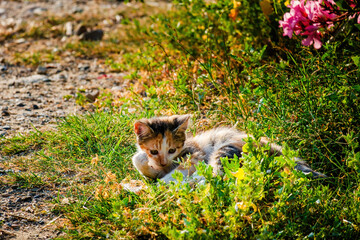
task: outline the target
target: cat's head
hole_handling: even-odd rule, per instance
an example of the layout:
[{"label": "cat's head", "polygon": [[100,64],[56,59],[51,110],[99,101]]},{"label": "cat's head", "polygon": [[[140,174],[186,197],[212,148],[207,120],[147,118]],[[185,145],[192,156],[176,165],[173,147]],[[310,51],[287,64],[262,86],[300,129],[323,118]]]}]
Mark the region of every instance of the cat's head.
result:
[{"label": "cat's head", "polygon": [[173,160],[179,155],[183,148],[186,137],[185,132],[188,126],[191,115],[175,115],[167,117],[157,117],[149,119],[142,119],[135,122],[134,129],[137,136],[137,141],[140,148],[147,154],[150,165],[156,168],[161,168],[168,167],[173,164]]}]

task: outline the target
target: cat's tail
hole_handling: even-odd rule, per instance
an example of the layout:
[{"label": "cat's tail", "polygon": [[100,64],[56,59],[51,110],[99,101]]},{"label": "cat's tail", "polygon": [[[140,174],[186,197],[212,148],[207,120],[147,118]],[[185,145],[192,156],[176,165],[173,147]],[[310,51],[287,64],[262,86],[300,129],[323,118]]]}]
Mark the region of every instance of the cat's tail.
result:
[{"label": "cat's tail", "polygon": [[324,174],[316,171],[312,169],[311,168],[307,163],[299,158],[295,158],[295,162],[297,165],[293,168],[298,171],[302,171],[305,174],[312,174],[314,178],[324,178],[328,177]]},{"label": "cat's tail", "polygon": [[[312,169],[311,168],[308,164],[300,158],[295,157],[295,161],[296,165],[294,168],[295,170],[300,171],[307,175],[308,174],[313,174],[311,175],[315,178],[324,178],[328,177],[324,174],[316,171]],[[270,154],[273,155],[279,156],[283,155],[282,151],[282,147],[276,144],[272,143],[271,143],[265,138],[261,138],[261,139],[260,143],[263,145],[269,144],[270,146]]]}]

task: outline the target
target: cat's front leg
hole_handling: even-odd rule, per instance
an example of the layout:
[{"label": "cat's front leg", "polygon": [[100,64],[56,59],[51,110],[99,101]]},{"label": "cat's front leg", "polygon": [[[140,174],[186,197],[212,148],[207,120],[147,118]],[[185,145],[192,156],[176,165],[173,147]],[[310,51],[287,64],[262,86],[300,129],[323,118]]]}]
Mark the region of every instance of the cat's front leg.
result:
[{"label": "cat's front leg", "polygon": [[132,160],[133,164],[140,173],[146,177],[153,179],[161,178],[165,176],[166,174],[166,172],[165,171],[160,169],[156,169],[150,166],[149,163],[146,153],[142,152],[137,152],[132,158]]}]

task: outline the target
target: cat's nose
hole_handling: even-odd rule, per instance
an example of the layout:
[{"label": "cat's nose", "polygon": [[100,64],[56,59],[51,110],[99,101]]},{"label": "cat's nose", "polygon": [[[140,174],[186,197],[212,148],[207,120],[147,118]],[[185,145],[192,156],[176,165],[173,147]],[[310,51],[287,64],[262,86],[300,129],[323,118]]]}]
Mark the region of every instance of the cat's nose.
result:
[{"label": "cat's nose", "polygon": [[165,166],[168,164],[164,163],[161,162],[160,165],[164,167]]}]

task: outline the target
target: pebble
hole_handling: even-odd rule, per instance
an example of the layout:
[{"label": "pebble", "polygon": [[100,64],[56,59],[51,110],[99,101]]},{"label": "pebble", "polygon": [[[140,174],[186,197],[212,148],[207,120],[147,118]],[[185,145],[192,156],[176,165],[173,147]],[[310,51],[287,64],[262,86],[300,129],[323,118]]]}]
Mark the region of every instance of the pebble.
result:
[{"label": "pebble", "polygon": [[39,66],[37,69],[37,73],[40,74],[46,74],[47,72],[47,68],[43,66]]},{"label": "pebble", "polygon": [[47,11],[47,8],[40,7],[33,9],[33,11],[32,12],[37,15],[41,15],[42,13]]},{"label": "pebble", "polygon": [[27,196],[19,198],[15,201],[16,203],[23,202],[31,202],[33,200],[31,196]]},{"label": "pebble", "polygon": [[124,87],[122,86],[115,86],[110,89],[113,91],[120,91],[124,89]]},{"label": "pebble", "polygon": [[23,38],[18,38],[20,39],[16,39],[14,42],[18,44],[26,42],[27,41]]},{"label": "pebble", "polygon": [[71,36],[73,33],[73,29],[72,24],[71,22],[67,22],[64,27],[65,27],[65,33],[67,36]]},{"label": "pebble", "polygon": [[39,109],[40,109],[38,105],[34,104],[33,107],[34,110]]},{"label": "pebble", "polygon": [[80,63],[78,66],[78,70],[83,71],[91,70],[90,69],[90,65],[86,64],[85,64]]},{"label": "pebble", "polygon": [[33,84],[43,82],[47,82],[52,81],[45,75],[36,74],[28,77],[25,77],[14,79],[14,82],[12,84],[13,86],[19,84],[19,83],[28,84]]},{"label": "pebble", "polygon": [[2,116],[10,116],[10,112],[7,110],[2,110]]},{"label": "pebble", "polygon": [[27,105],[23,103],[20,103],[15,106],[22,107],[26,106]]},{"label": "pebble", "polygon": [[83,9],[78,7],[74,7],[72,11],[73,14],[80,13],[82,13],[84,10]]},{"label": "pebble", "polygon": [[86,26],[82,25],[79,25],[76,31],[75,31],[77,36],[81,36],[80,35],[87,32],[87,30]]},{"label": "pebble", "polygon": [[17,224],[14,223],[9,226],[14,229],[18,229],[21,227],[19,226],[21,225]]},{"label": "pebble", "polygon": [[83,33],[83,34],[81,38],[81,40],[88,41],[98,41],[102,40],[102,39],[104,35],[104,31],[100,29],[96,29],[98,30],[95,30],[88,32]]},{"label": "pebble", "polygon": [[58,74],[51,76],[51,80],[55,81],[59,81],[66,82],[68,78],[65,74]]},{"label": "pebble", "polygon": [[98,89],[94,89],[96,90],[93,90],[89,92],[86,94],[86,98],[90,100],[92,102],[94,102],[98,96],[99,96],[100,92]]}]

